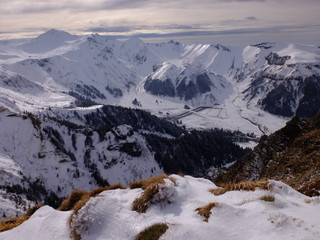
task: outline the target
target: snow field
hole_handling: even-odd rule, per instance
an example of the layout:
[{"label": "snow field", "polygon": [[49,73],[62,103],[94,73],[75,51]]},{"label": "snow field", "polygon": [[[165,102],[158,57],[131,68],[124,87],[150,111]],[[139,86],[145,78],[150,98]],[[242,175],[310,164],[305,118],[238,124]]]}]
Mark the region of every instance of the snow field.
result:
[{"label": "snow field", "polygon": [[[298,239],[315,240],[320,238],[319,210],[320,204],[319,197],[309,198],[297,192],[288,186],[280,182],[269,180],[272,187],[271,191],[258,189],[254,191],[231,191],[218,196],[212,194],[207,190],[218,187],[206,179],[199,179],[188,176],[182,177],[175,175],[171,175],[175,180],[175,184],[168,179],[162,185],[162,189],[155,197],[158,201],[154,200],[145,213],[139,213],[131,210],[133,201],[142,193],[142,189],[119,189],[106,191],[91,199],[79,211],[73,218],[71,227],[75,227],[84,240],[103,239],[132,239],[145,228],[156,223],[165,223],[170,227],[160,239],[193,239],[208,240],[214,238],[226,240],[270,239],[281,240]],[[58,239],[65,240],[69,239],[69,227],[66,221],[72,212],[59,212],[48,207],[44,207],[39,210],[26,222],[11,231],[0,233],[0,239],[22,239],[27,232],[34,240],[41,239]],[[218,204],[213,207],[208,222],[203,221],[203,217],[194,210],[211,202]],[[258,200],[264,195],[271,195],[276,199],[272,202]]]}]

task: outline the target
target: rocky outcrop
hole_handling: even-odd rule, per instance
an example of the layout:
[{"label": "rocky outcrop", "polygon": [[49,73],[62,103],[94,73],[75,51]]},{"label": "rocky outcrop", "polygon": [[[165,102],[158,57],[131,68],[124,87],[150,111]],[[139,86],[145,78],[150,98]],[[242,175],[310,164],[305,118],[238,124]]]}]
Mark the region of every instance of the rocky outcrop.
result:
[{"label": "rocky outcrop", "polygon": [[[188,75],[183,72],[175,79],[171,79],[167,78],[166,80],[152,79],[151,76],[148,77],[144,85],[145,90],[155,95],[173,97],[178,97],[185,100],[190,100],[205,93],[210,92],[213,85],[212,81],[209,76],[206,72],[192,75]],[[173,84],[173,82],[178,83],[175,87]]]},{"label": "rocky outcrop", "polygon": [[303,78],[302,77],[292,78],[286,78],[276,87],[269,91],[265,98],[263,98],[261,104],[264,110],[273,114],[281,116],[290,117],[295,116],[307,117],[311,117],[320,111],[320,98],[319,94],[320,90],[320,77],[315,75]]},{"label": "rocky outcrop", "polygon": [[254,180],[266,178],[276,179],[285,182],[304,194],[311,196],[320,195],[320,161],[319,157],[320,153],[320,113],[315,117],[308,120],[296,117],[289,121],[286,126],[273,134],[269,136],[263,136],[260,140],[259,144],[255,147],[253,152],[244,157],[231,166],[227,171],[216,178],[217,182],[238,182],[244,180]]},{"label": "rocky outcrop", "polygon": [[155,95],[164,96],[174,97],[175,95],[175,88],[172,83],[170,79],[166,79],[165,81],[162,81],[158,79],[151,79],[149,76],[144,85],[145,90]]},{"label": "rocky outcrop", "polygon": [[191,81],[186,77],[180,82],[176,89],[177,91],[177,96],[178,96],[183,99],[188,100],[194,98],[198,95],[211,91],[211,86],[213,85],[207,73],[203,73],[198,75],[193,79],[191,77]]},{"label": "rocky outcrop", "polygon": [[280,56],[276,53],[271,52],[266,58],[267,61],[269,65],[278,65],[283,66],[286,62],[288,60],[292,57],[288,56]]},{"label": "rocky outcrop", "polygon": [[303,96],[300,101],[296,113],[297,116],[308,117],[310,117],[316,114],[320,111],[320,77],[313,75],[315,76],[307,77],[301,87],[301,89]]}]

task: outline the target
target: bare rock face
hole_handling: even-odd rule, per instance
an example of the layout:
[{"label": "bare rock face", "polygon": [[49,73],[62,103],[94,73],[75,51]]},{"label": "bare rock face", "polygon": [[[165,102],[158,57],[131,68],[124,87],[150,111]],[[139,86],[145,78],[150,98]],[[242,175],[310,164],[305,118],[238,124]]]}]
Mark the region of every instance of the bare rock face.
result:
[{"label": "bare rock face", "polygon": [[308,118],[313,116],[320,111],[320,98],[319,94],[320,90],[320,77],[315,75],[309,77],[303,78],[287,78],[282,81],[279,85],[269,92],[266,96],[262,101],[262,105],[264,110],[273,114],[287,117],[291,117],[295,115]]},{"label": "bare rock face", "polygon": [[166,79],[165,81],[162,81],[158,79],[152,79],[149,77],[146,81],[144,86],[145,90],[155,95],[164,96],[174,97],[175,95],[175,88],[172,83],[170,79]]},{"label": "bare rock face", "polygon": [[[153,79],[149,76],[147,79],[144,86],[145,90],[155,95],[173,97],[178,97],[185,100],[190,100],[205,93],[210,92],[213,85],[212,81],[208,75],[205,71],[204,73],[189,76],[182,73],[175,79],[171,79],[167,78],[166,80],[162,81],[158,79]],[[172,82],[179,83],[174,86]]]},{"label": "bare rock face", "polygon": [[266,58],[267,61],[269,65],[279,65],[281,66],[285,64],[287,60],[288,60],[292,57],[288,56],[280,56],[276,53],[271,52]]}]

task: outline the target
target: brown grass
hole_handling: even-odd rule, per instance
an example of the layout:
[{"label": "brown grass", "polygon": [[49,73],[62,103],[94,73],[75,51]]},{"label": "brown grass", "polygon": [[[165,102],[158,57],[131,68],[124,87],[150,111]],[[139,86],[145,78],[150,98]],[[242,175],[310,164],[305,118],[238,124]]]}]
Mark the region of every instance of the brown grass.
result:
[{"label": "brown grass", "polygon": [[227,190],[224,188],[218,188],[214,189],[211,189],[208,191],[215,195],[220,195],[224,194]]},{"label": "brown grass", "polygon": [[136,211],[140,213],[145,213],[147,209],[151,203],[152,199],[155,194],[159,192],[159,187],[158,183],[153,183],[148,186],[141,195],[141,196],[135,199],[132,205],[132,210]]},{"label": "brown grass", "polygon": [[269,202],[274,202],[275,201],[275,197],[271,195],[265,195],[261,197],[258,199],[264,201]]},{"label": "brown grass", "polygon": [[139,180],[129,184],[130,189],[141,188],[144,190],[149,186],[154,183],[164,184],[165,183],[164,179],[166,178],[169,179],[176,184],[176,182],[174,178],[170,177],[169,176],[165,174],[162,174],[157,176],[145,179]]},{"label": "brown grass", "polygon": [[117,189],[126,189],[126,187],[119,183],[120,184],[116,184],[105,187],[99,187],[95,189],[90,192],[90,195],[94,197],[95,196],[96,196],[102,192],[105,191]]},{"label": "brown grass", "polygon": [[204,221],[207,222],[208,222],[208,221],[210,217],[212,212],[211,211],[212,208],[218,205],[218,203],[214,202],[212,202],[202,207],[197,208],[195,211],[197,211],[198,214],[202,216]]},{"label": "brown grass", "polygon": [[39,204],[27,210],[27,212],[23,215],[19,217],[11,218],[7,218],[0,221],[0,232],[10,230],[20,225],[27,220],[33,215],[35,211],[39,209],[39,208],[43,206]]},{"label": "brown grass", "polygon": [[210,189],[209,191],[215,195],[219,195],[223,194],[228,191],[238,191],[242,190],[247,191],[253,191],[257,188],[263,189],[266,190],[271,190],[272,188],[268,180],[264,179],[263,180],[253,181],[243,181],[236,183],[231,183],[221,184],[221,188],[215,189]]},{"label": "brown grass", "polygon": [[88,197],[89,195],[89,193],[85,191],[77,190],[73,190],[75,191],[72,191],[68,198],[64,200],[60,206],[59,205],[58,210],[63,211],[67,211],[72,210],[77,203],[83,199]]},{"label": "brown grass", "polygon": [[86,204],[90,199],[91,197],[95,197],[104,191],[118,189],[126,189],[126,187],[120,184],[116,184],[105,187],[99,187],[89,192],[77,190],[74,190],[66,200],[64,200],[58,210],[64,211],[73,210],[73,211],[69,218],[68,222],[71,230],[70,233],[71,238],[75,240],[81,240],[81,235],[77,233],[75,228],[71,227],[72,223],[72,222],[74,218],[82,207],[86,205]]},{"label": "brown grass", "polygon": [[135,199],[132,205],[132,210],[136,211],[140,213],[145,213],[147,209],[151,203],[153,199],[153,196],[159,192],[159,184],[165,184],[164,178],[169,179],[175,184],[177,184],[176,183],[175,179],[165,174],[161,175],[146,179],[137,181],[130,184],[130,188],[132,189],[137,188],[141,188],[145,191],[139,197]]},{"label": "brown grass", "polygon": [[155,224],[151,225],[153,226],[148,227],[137,235],[135,239],[136,240],[158,240],[167,230],[169,228],[167,224],[163,223],[159,223]]},{"label": "brown grass", "polygon": [[116,184],[111,186],[103,187],[99,187],[89,192],[84,191],[80,190],[76,190],[72,191],[68,198],[64,200],[60,206],[59,206],[58,210],[63,211],[75,210],[79,210],[79,206],[84,206],[86,202],[91,198],[89,197],[94,197],[104,191],[116,189],[123,189],[127,188],[120,184]]}]

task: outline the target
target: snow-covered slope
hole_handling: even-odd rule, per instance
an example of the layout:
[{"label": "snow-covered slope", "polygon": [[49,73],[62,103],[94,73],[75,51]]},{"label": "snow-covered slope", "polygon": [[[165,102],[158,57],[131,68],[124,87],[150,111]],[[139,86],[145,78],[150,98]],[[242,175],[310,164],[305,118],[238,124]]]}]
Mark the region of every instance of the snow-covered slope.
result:
[{"label": "snow-covered slope", "polygon": [[4,109],[0,109],[0,137],[1,141],[0,150],[0,187],[5,190],[1,195],[5,198],[9,198],[11,192],[16,194],[9,200],[17,205],[16,209],[8,209],[7,204],[0,205],[0,214],[4,213],[8,216],[14,216],[21,213],[31,202],[27,200],[39,200],[52,196],[65,197],[74,189],[84,189],[88,190],[98,186],[119,183],[127,184],[135,180],[164,172],[154,158],[154,154],[147,146],[145,138],[127,125],[122,125],[103,132],[98,132],[84,126],[56,119],[57,115],[52,118],[45,116],[41,118],[16,114]]},{"label": "snow-covered slope", "polygon": [[[253,191],[230,191],[218,196],[213,195],[209,190],[218,188],[214,183],[204,179],[198,179],[188,176],[182,177],[172,174],[173,181],[168,179],[162,184],[158,183],[159,191],[153,195],[151,202],[145,213],[138,213],[132,209],[133,202],[143,194],[143,190],[139,188],[135,189],[119,189],[105,191],[92,198],[75,214],[71,211],[61,212],[45,206],[36,211],[30,219],[14,229],[9,231],[0,233],[0,239],[11,240],[25,239],[26,235],[33,240],[52,239],[69,240],[71,231],[83,240],[99,239],[126,240],[136,239],[137,235],[145,229],[159,223],[166,227],[160,240],[173,239],[197,239],[202,240],[217,239],[240,240],[260,239],[289,240],[293,239],[302,240],[315,240],[320,238],[319,211],[320,197],[307,197],[295,191],[288,186],[280,182],[269,180],[269,190],[257,189]],[[206,206],[211,203],[212,208],[207,210],[207,215],[199,215],[197,209]]]},{"label": "snow-covered slope", "polygon": [[[94,34],[87,36],[74,36],[58,30],[51,30],[34,39],[19,41],[0,41],[0,71],[1,75],[0,100],[3,105],[16,112],[27,110],[32,111],[42,110],[51,107],[73,106],[75,98],[88,99],[97,103],[119,105],[146,109],[159,116],[182,120],[187,127],[208,128],[216,127],[253,132],[258,135],[273,132],[283,126],[288,118],[296,114],[303,116],[311,116],[319,110],[319,60],[320,50],[315,46],[297,45],[281,43],[264,43],[241,48],[229,47],[218,44],[196,44],[186,45],[172,41],[165,43],[145,43],[139,39],[133,38],[123,42]],[[185,104],[192,108],[186,111]]]},{"label": "snow-covered slope", "polygon": [[0,206],[0,214],[5,213],[5,216],[14,216],[36,201],[40,201],[55,206],[74,189],[82,189],[87,190],[100,186],[105,186],[118,183],[127,184],[133,181],[166,172],[175,173],[182,171],[189,174],[202,176],[208,167],[220,167],[239,158],[248,152],[233,143],[232,137],[241,137],[217,130],[205,132],[195,131],[189,132],[178,126],[144,111],[125,108],[117,106],[104,106],[98,105],[93,107],[66,109],[57,108],[41,112],[37,115],[27,114],[17,114],[0,106],[0,201],[3,197],[4,204]]}]

